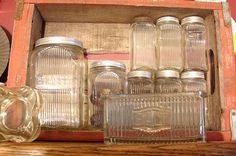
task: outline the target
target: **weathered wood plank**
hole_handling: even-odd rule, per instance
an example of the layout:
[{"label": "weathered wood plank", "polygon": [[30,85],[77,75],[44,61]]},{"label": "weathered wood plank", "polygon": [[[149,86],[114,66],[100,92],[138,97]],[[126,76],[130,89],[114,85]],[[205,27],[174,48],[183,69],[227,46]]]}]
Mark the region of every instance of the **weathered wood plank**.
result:
[{"label": "weathered wood plank", "polygon": [[195,155],[206,155],[223,156],[221,155],[227,156],[227,155],[231,156],[236,155],[236,143],[216,143],[196,144],[198,143],[192,144],[167,144],[145,145],[105,145],[101,143],[92,143],[86,142],[88,143],[76,142],[35,142],[31,143],[18,144],[14,143],[1,143],[0,150],[0,155],[5,155],[3,156],[12,155],[55,155],[59,156],[66,155],[77,155],[75,156],[82,155],[170,155],[174,156]]}]

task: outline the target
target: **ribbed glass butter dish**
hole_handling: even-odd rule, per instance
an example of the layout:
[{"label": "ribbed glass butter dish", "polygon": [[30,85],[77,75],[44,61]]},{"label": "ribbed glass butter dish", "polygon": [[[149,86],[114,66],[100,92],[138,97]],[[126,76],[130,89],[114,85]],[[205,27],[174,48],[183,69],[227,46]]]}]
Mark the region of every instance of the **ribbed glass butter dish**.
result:
[{"label": "ribbed glass butter dish", "polygon": [[178,93],[156,94],[128,95],[111,95],[106,97],[104,103],[104,135],[105,143],[111,144],[116,143],[162,143],[185,142],[205,142],[205,125],[204,112],[205,108],[204,103],[204,95],[200,92],[190,92],[186,93]]}]

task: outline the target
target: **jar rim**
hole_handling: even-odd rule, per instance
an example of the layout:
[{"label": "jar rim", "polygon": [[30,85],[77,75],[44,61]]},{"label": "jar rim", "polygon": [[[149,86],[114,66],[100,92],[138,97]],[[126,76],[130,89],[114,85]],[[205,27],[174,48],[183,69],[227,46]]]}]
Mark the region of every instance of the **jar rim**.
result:
[{"label": "jar rim", "polygon": [[142,70],[138,70],[136,71],[131,71],[129,72],[127,77],[130,78],[140,77],[145,78],[151,79],[152,77],[152,73],[148,71],[142,71],[144,70],[140,71]]},{"label": "jar rim", "polygon": [[181,75],[181,79],[196,78],[206,79],[205,78],[205,76],[203,71],[184,71],[186,72],[182,72]]},{"label": "jar rim", "polygon": [[156,77],[159,78],[164,78],[168,77],[175,78],[179,78],[180,76],[179,72],[175,70],[161,70],[156,72]]},{"label": "jar rim", "polygon": [[204,24],[204,19],[202,17],[198,16],[190,16],[183,18],[181,21],[181,25],[184,25],[190,23],[197,23]]},{"label": "jar rim", "polygon": [[44,45],[54,44],[56,45],[60,44],[58,45],[62,44],[69,45],[77,46],[81,48],[83,48],[83,43],[80,41],[74,38],[70,38],[61,36],[54,36],[52,37],[47,37],[41,38],[36,41],[35,46],[36,47]]},{"label": "jar rim", "polygon": [[171,16],[165,16],[158,18],[156,21],[156,23],[157,25],[161,23],[168,22],[174,22],[179,24],[179,19],[177,17]]},{"label": "jar rim", "polygon": [[125,64],[121,63],[122,62],[108,60],[105,60],[101,61],[97,61],[92,63],[90,67],[90,69],[101,67],[114,67],[119,68],[125,70],[126,68]]}]

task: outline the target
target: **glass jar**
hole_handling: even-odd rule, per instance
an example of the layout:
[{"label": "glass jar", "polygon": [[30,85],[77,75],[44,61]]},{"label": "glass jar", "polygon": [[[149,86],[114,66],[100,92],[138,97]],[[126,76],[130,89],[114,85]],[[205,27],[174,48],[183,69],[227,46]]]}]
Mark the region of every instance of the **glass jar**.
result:
[{"label": "glass jar", "polygon": [[206,29],[204,23],[204,19],[200,17],[196,16],[190,16],[183,19],[182,19],[181,23],[183,31],[183,46],[185,59],[184,64],[184,69],[187,70],[198,70],[207,71],[207,67],[206,48]]},{"label": "glass jar", "polygon": [[125,72],[126,68],[125,65],[119,62],[106,60],[105,61],[93,62],[90,67],[90,71],[89,78],[90,79],[89,83],[89,87],[90,107],[89,106],[90,121],[92,126],[99,129],[103,128],[103,104],[101,100],[102,95],[113,94],[120,94],[124,93],[125,87],[125,76],[126,76]]},{"label": "glass jar", "polygon": [[156,70],[157,68],[157,63],[156,59],[157,59],[155,47],[156,37],[156,29],[152,19],[148,17],[138,17],[134,19],[134,23],[132,24],[130,28],[131,32],[131,38],[130,36],[131,42],[131,46],[130,44],[131,50],[130,58],[131,64],[131,70]]},{"label": "glass jar", "polygon": [[184,92],[194,92],[201,91],[207,93],[207,84],[205,79],[204,72],[200,71],[186,71],[181,74],[181,77],[183,89]]},{"label": "glass jar", "polygon": [[174,70],[161,70],[156,73],[155,89],[155,93],[171,93],[182,92],[182,88],[181,81],[179,78],[179,72]]},{"label": "glass jar", "polygon": [[71,130],[76,129],[82,126],[83,120],[82,116],[83,110],[84,93],[85,79],[86,62],[84,58],[84,50],[81,42],[75,39],[63,37],[46,37],[36,41],[35,49],[31,57],[30,70],[30,83],[31,87],[35,88],[41,91],[43,99],[43,108],[40,114],[41,123],[43,128],[50,129],[62,129]]},{"label": "glass jar", "polygon": [[2,84],[0,84],[0,105],[1,109],[0,114],[1,118],[0,123],[0,141],[24,142],[30,142],[34,140],[39,136],[41,129],[39,120],[38,115],[42,103],[42,99],[39,93],[35,90],[29,87],[25,86],[26,87],[12,88],[7,88]]},{"label": "glass jar", "polygon": [[128,94],[149,94],[154,93],[154,84],[153,80],[152,73],[148,71],[132,71],[128,73]]},{"label": "glass jar", "polygon": [[182,71],[183,67],[183,55],[182,51],[181,32],[181,26],[180,26],[178,18],[171,16],[166,16],[159,18],[156,23],[157,27],[157,58],[158,70],[164,70],[168,69],[173,70]]}]

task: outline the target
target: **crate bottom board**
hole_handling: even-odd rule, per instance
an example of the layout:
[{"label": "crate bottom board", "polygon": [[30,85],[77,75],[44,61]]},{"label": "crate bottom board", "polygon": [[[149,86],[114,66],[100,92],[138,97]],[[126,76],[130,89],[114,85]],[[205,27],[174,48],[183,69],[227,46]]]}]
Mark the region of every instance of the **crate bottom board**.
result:
[{"label": "crate bottom board", "polygon": [[[104,136],[102,131],[92,131],[94,132],[88,131],[75,132],[61,131],[42,131],[40,135],[37,140],[58,141],[86,141],[103,142],[104,140]],[[231,132],[229,131],[207,131],[207,137],[206,135],[207,141],[231,141]]]}]

